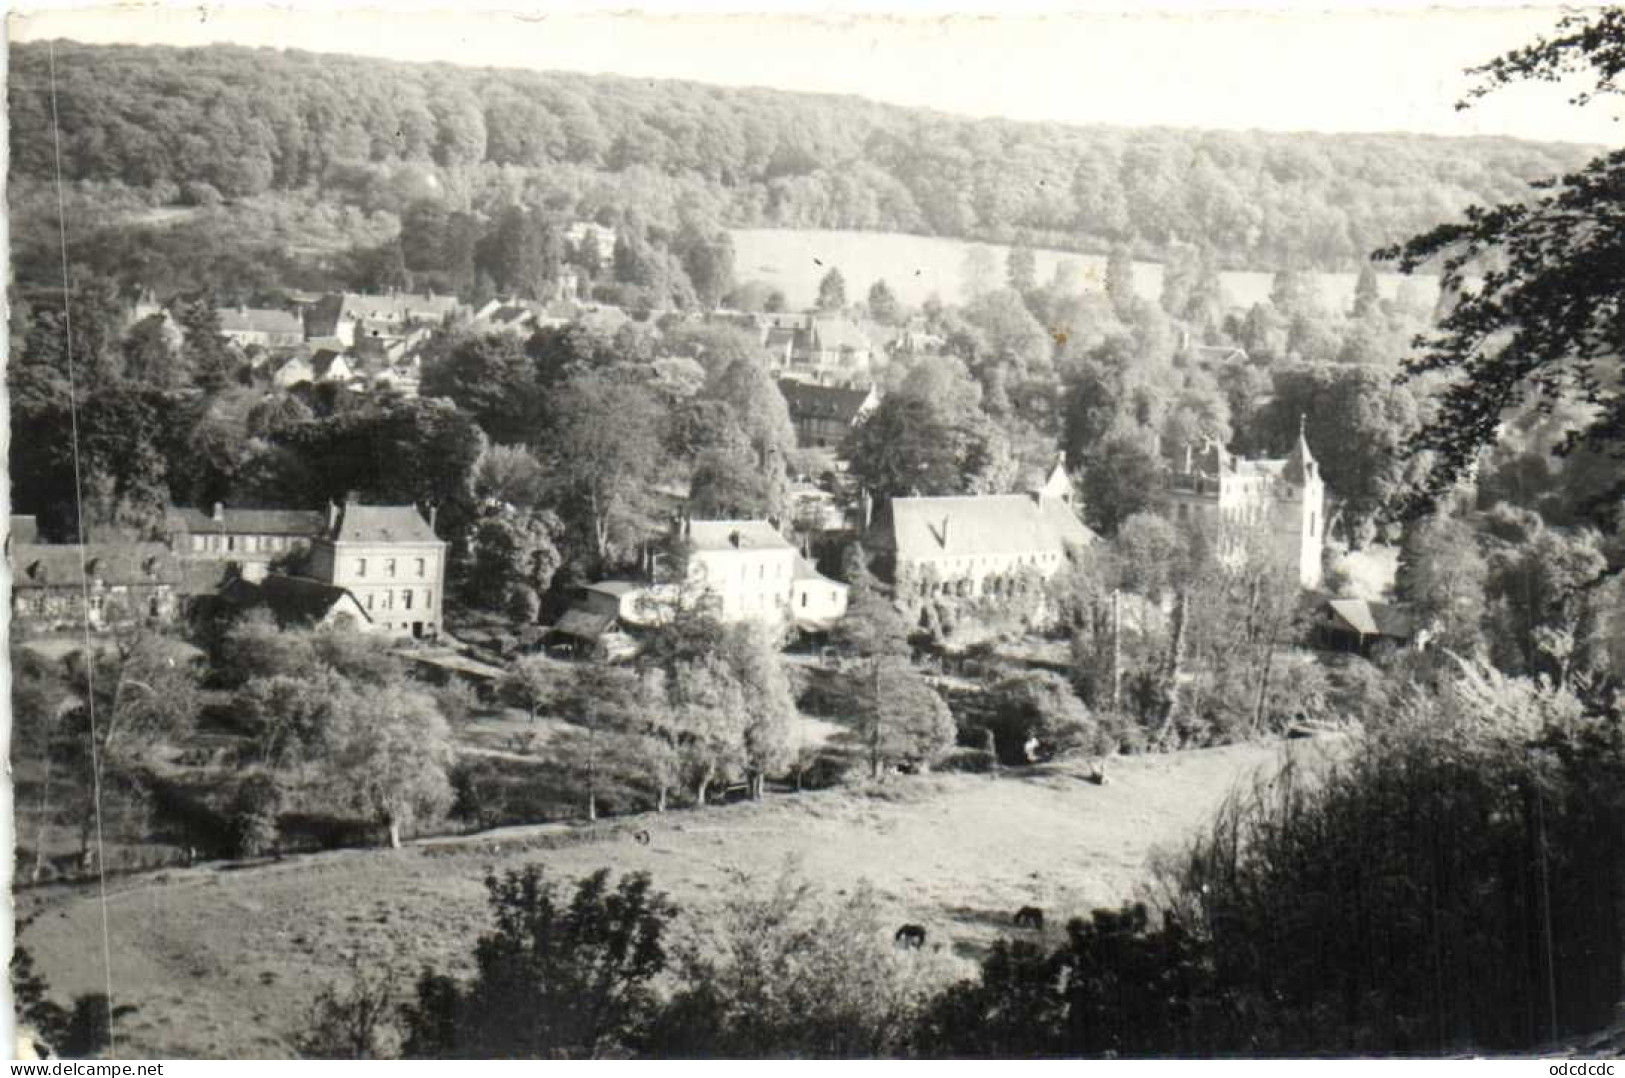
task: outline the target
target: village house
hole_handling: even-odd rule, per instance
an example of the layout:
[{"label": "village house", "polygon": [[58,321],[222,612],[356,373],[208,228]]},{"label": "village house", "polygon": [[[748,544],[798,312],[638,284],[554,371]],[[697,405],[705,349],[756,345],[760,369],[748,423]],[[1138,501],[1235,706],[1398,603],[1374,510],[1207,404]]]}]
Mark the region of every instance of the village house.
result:
[{"label": "village house", "polygon": [[304,322],[299,314],[279,309],[238,307],[218,309],[221,335],[242,347],[256,345],[266,348],[294,347],[303,343],[306,336]]},{"label": "village house", "polygon": [[945,338],[928,330],[926,321],[922,318],[912,318],[900,329],[887,345],[887,351],[894,355],[906,355],[939,354],[946,346]]},{"label": "village house", "polygon": [[853,527],[852,513],[841,496],[812,482],[798,480],[791,483],[789,494],[791,509],[790,516],[794,523],[794,530],[803,533],[821,533],[845,531]]},{"label": "village house", "polygon": [[465,310],[456,297],[402,293],[375,295],[340,293],[325,296],[311,307],[304,322],[309,337],[336,337],[346,348],[355,346],[358,338],[386,334],[401,335],[409,327],[415,325],[433,326],[441,324]]},{"label": "village house", "polygon": [[762,346],[769,371],[777,371],[787,369],[792,363],[797,330],[769,325],[762,328]]},{"label": "village house", "polygon": [[1429,629],[1421,626],[1409,607],[1403,604],[1350,599],[1328,599],[1320,607],[1316,624],[1317,635],[1324,646],[1336,650],[1365,655],[1380,647],[1403,650],[1424,648],[1432,634]]},{"label": "village house", "polygon": [[861,329],[843,317],[812,317],[805,329],[798,332],[792,351],[790,373],[794,376],[828,384],[867,380],[873,357],[873,344]]},{"label": "village house", "polygon": [[798,443],[803,448],[838,448],[860,419],[879,405],[879,394],[874,386],[857,386],[851,387],[823,385],[781,378],[777,384],[786,401],[789,414],[796,431]]},{"label": "village house", "polygon": [[1089,546],[1097,537],[1077,516],[1070,481],[1061,458],[1041,486],[1027,494],[892,498],[879,510],[870,530],[872,548],[878,553],[880,569],[890,573],[902,598],[923,599],[944,595],[967,598],[1003,595],[1021,573],[1032,572],[1048,580],[1064,566],[1071,548]]},{"label": "village house", "polygon": [[179,613],[182,573],[169,548],[161,543],[133,543],[49,544],[9,543],[8,556],[12,579],[12,615],[15,628],[41,633],[83,631],[87,625],[93,631],[172,621]]},{"label": "village house", "polygon": [[481,334],[504,333],[527,338],[536,331],[538,313],[544,306],[540,304],[533,304],[517,299],[504,301],[493,299],[476,311],[472,319],[472,328]]},{"label": "village house", "polygon": [[848,586],[820,575],[769,522],[759,521],[684,521],[681,525],[681,541],[687,553],[687,583],[705,593],[723,622],[754,620],[776,625],[789,622],[806,629],[826,629],[846,613]]},{"label": "village house", "polygon": [[274,370],[270,380],[277,386],[285,389],[301,384],[312,384],[324,382],[347,383],[356,375],[349,361],[340,351],[322,347],[309,354],[296,354],[290,357]]},{"label": "village house", "polygon": [[1210,439],[1200,452],[1187,445],[1182,460],[1168,478],[1167,498],[1176,520],[1204,523],[1216,530],[1220,538],[1222,555],[1239,556],[1244,551],[1243,536],[1254,530],[1263,535],[1273,556],[1290,568],[1303,588],[1320,586],[1326,522],[1324,484],[1301,425],[1297,442],[1286,458],[1246,460],[1232,454]]},{"label": "village house", "polygon": [[371,383],[375,388],[394,393],[406,398],[416,398],[419,394],[421,379],[421,366],[419,357],[413,355],[380,371],[372,377]]},{"label": "village house", "polygon": [[390,635],[429,639],[440,634],[447,544],[435,535],[433,507],[426,519],[414,506],[366,506],[349,501],[341,507],[330,505],[327,526],[312,542],[308,578],[348,590],[355,598],[374,628]]},{"label": "village house", "polygon": [[564,238],[575,257],[579,258],[584,243],[591,237],[601,264],[608,264],[613,256],[618,237],[615,229],[588,221],[578,221],[570,224],[564,231]]},{"label": "village house", "polygon": [[209,512],[194,508],[172,507],[166,510],[164,528],[171,550],[181,559],[235,562],[266,562],[296,550],[308,549],[312,540],[323,531],[324,515],[319,511],[237,508],[215,503]]}]

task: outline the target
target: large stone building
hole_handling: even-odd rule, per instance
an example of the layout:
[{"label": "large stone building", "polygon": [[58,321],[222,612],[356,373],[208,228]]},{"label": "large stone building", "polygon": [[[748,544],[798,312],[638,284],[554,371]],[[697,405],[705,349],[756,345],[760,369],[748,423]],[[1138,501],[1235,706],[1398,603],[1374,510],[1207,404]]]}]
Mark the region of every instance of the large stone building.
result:
[{"label": "large stone building", "polygon": [[369,629],[403,637],[431,638],[440,634],[447,545],[435,535],[433,509],[426,518],[413,506],[366,506],[351,502],[330,508],[327,528],[312,542],[308,577],[351,593],[367,618]]},{"label": "large stone building", "polygon": [[1313,588],[1320,586],[1326,522],[1325,486],[1303,430],[1286,458],[1248,460],[1233,455],[1212,440],[1199,451],[1187,446],[1182,460],[1169,477],[1167,497],[1176,520],[1208,524],[1220,535],[1222,553],[1238,557],[1248,531],[1263,537],[1269,550],[1294,572],[1302,587]]},{"label": "large stone building", "polygon": [[879,567],[897,583],[900,598],[919,600],[942,596],[972,598],[1005,594],[1022,572],[1033,572],[1047,579],[1063,568],[1070,548],[1088,546],[1096,535],[1078,518],[1063,457],[1040,487],[1026,494],[891,498],[877,513],[868,541],[879,556]]},{"label": "large stone building", "polygon": [[318,510],[254,509],[231,507],[216,502],[209,513],[196,508],[172,507],[165,512],[165,529],[172,549],[181,559],[235,562],[241,564],[266,562],[296,550],[308,549],[312,540],[323,531],[324,515]]},{"label": "large stone building", "polygon": [[823,385],[791,379],[781,379],[778,384],[797,434],[797,444],[803,448],[839,448],[851,430],[861,418],[878,405],[879,393],[872,385],[851,387]]}]

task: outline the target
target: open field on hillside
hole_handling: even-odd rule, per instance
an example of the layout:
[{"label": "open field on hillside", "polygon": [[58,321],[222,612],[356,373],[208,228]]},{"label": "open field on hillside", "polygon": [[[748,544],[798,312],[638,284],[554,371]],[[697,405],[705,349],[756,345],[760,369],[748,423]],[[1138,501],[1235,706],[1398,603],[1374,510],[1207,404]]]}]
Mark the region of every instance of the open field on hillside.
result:
[{"label": "open field on hillside", "polygon": [[[575,878],[601,867],[648,871],[690,917],[700,916],[728,889],[731,869],[767,883],[795,856],[810,877],[837,891],[870,879],[897,920],[923,923],[956,972],[970,974],[977,955],[1009,926],[1010,912],[1027,903],[1043,906],[1056,927],[1069,915],[1133,898],[1154,852],[1181,844],[1237,782],[1277,766],[1284,752],[1320,753],[1317,742],[1237,746],[1121,760],[1104,788],[1086,783],[1081,766],[1058,765],[1002,776],[942,775],[897,779],[871,790],[839,789],[637,819],[653,836],[648,847],[631,842],[625,821],[608,823],[591,835],[567,824],[511,829],[465,839],[428,841],[397,851],[340,851],[263,864],[207,866],[109,882],[107,913],[115,999],[141,1008],[127,1023],[119,1053],[127,1057],[276,1056],[290,1052],[288,1037],[313,992],[324,982],[344,979],[351,960],[412,974],[426,963],[462,970],[473,940],[488,924],[481,879],[489,872],[540,861],[561,878]],[[18,916],[39,915],[20,935],[57,994],[63,997],[104,988],[101,912],[94,887],[55,887],[18,895]],[[597,839],[551,849],[538,847],[568,839]]]},{"label": "open field on hillside", "polygon": [[[977,246],[991,251],[998,286],[1003,284],[1007,247],[955,239],[880,232],[777,229],[731,229],[736,253],[735,276],[741,281],[761,279],[782,290],[792,310],[813,306],[820,281],[832,266],[841,270],[850,300],[860,301],[875,280],[884,278],[904,304],[918,305],[934,293],[945,303],[964,302],[964,274],[967,252]],[[1058,262],[1075,262],[1081,285],[1103,288],[1105,259],[1101,256],[1042,249],[1035,251],[1038,281],[1048,282]],[[1224,272],[1221,277],[1228,301],[1243,308],[1268,298],[1274,275],[1264,272]],[[1357,276],[1353,273],[1314,273],[1323,301],[1335,309],[1350,308]],[[1159,263],[1135,263],[1135,284],[1141,296],[1155,301],[1161,291],[1162,267]],[[1394,274],[1379,274],[1379,287],[1385,296],[1394,297],[1405,278]],[[1436,298],[1436,278],[1422,275],[1415,280],[1428,304]]]}]

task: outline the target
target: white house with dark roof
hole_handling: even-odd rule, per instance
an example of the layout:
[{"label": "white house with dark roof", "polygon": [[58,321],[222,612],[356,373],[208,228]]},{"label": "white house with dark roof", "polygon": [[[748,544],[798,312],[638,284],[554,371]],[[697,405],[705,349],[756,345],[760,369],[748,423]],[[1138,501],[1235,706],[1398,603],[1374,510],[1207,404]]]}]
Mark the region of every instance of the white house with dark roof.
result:
[{"label": "white house with dark roof", "polygon": [[768,521],[687,521],[682,524],[682,540],[688,553],[688,585],[704,592],[715,605],[716,615],[725,622],[753,620],[775,625],[794,623],[805,628],[826,628],[846,613],[847,585],[821,576]]},{"label": "white house with dark roof", "polygon": [[425,518],[415,506],[367,506],[348,501],[344,506],[330,506],[327,526],[312,543],[309,577],[351,592],[375,629],[396,636],[431,638],[440,634],[447,545],[434,532],[434,509]]},{"label": "white house with dark roof", "polygon": [[946,594],[968,598],[1001,594],[1017,574],[1029,569],[1049,579],[1064,566],[1070,548],[1090,545],[1097,537],[1078,517],[1063,457],[1040,487],[1026,494],[891,498],[880,510],[871,529],[871,540],[906,598],[922,599]]}]

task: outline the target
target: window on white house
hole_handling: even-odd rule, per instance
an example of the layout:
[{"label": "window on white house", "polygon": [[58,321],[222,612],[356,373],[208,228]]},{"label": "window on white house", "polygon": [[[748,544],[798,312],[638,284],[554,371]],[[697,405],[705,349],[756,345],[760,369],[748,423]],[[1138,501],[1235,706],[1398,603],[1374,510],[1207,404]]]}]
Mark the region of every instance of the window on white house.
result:
[{"label": "window on white house", "polygon": [[385,566],[386,575],[393,578],[396,574],[396,559],[386,559]]},{"label": "window on white house", "polygon": [[409,611],[412,607],[412,603],[413,597],[412,593],[409,589],[403,592],[403,608]]},{"label": "window on white house", "polygon": [[356,575],[359,577],[366,577],[367,562],[365,558],[358,558],[356,564]]},{"label": "window on white house", "polygon": [[416,573],[419,578],[423,578],[426,574],[426,561],[423,557],[416,559]]}]

